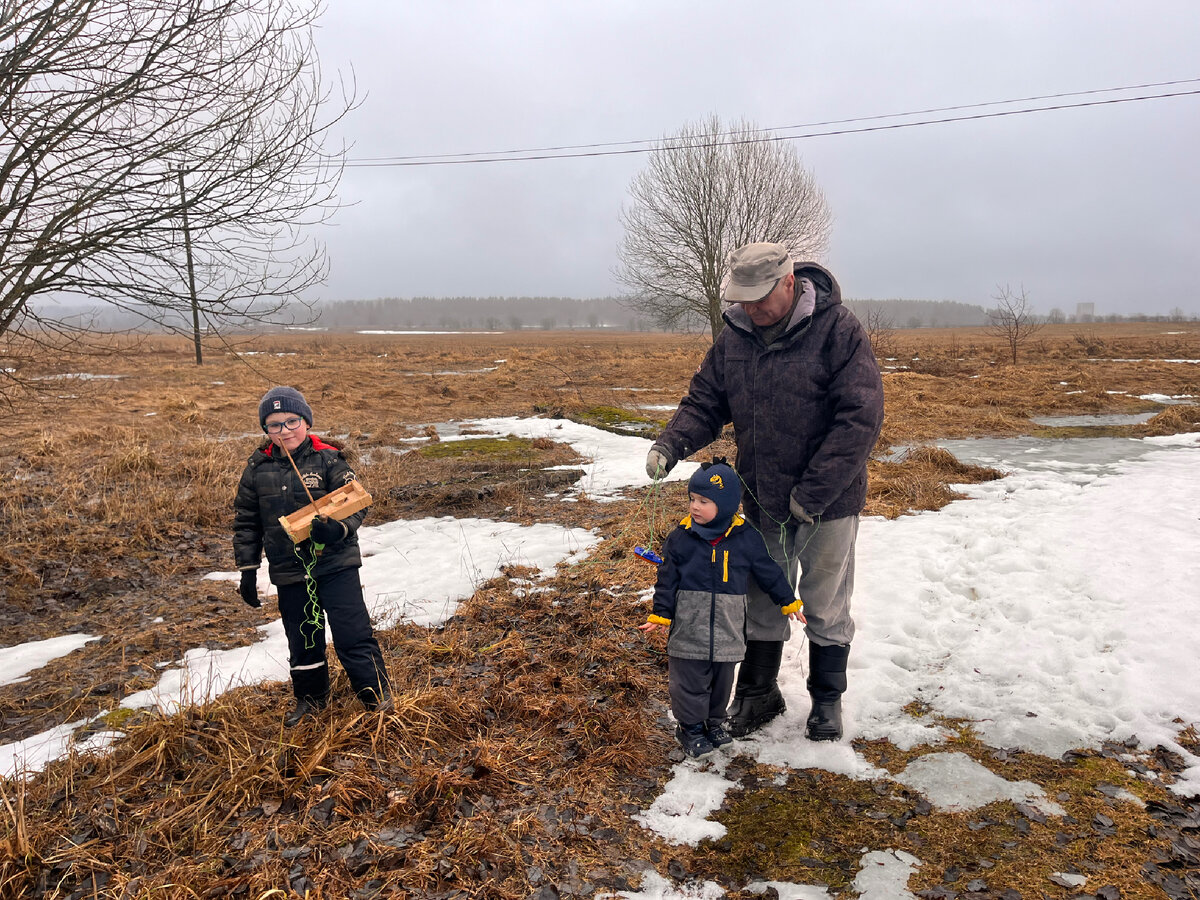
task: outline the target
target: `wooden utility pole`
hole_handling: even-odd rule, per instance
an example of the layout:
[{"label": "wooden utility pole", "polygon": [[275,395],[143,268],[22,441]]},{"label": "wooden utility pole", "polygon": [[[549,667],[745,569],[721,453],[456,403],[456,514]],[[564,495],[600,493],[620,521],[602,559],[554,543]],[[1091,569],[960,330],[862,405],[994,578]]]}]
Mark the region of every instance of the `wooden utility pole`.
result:
[{"label": "wooden utility pole", "polygon": [[196,365],[203,365],[198,304],[195,284],[194,271],[184,180],[183,168],[179,167],[177,171],[182,213],[182,228],[184,241],[189,288],[192,311],[194,344]]}]

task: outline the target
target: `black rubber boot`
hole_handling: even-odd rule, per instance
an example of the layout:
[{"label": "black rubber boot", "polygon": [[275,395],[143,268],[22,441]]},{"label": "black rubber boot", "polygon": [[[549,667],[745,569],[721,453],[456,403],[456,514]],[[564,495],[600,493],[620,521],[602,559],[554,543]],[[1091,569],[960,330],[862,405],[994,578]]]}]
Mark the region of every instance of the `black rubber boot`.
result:
[{"label": "black rubber boot", "polygon": [[284,726],[290,728],[299,724],[305,717],[313,715],[325,707],[328,699],[320,699],[309,697],[297,698],[295,708],[284,717]]},{"label": "black rubber boot", "polygon": [[305,717],[314,714],[325,707],[328,701],[330,688],[328,667],[323,665],[315,669],[292,670],[292,682],[296,703],[295,708],[284,717],[284,726],[290,728],[295,726]]},{"label": "black rubber boot", "polygon": [[372,689],[367,689],[360,695],[360,699],[367,711],[372,712],[392,712],[395,708],[394,702],[389,690],[386,687],[379,693]]},{"label": "black rubber boot", "polygon": [[810,642],[809,662],[811,670],[806,684],[812,701],[812,708],[806,723],[806,738],[813,741],[838,741],[842,736],[841,697],[847,686],[846,668],[850,649],[849,644],[824,646]]},{"label": "black rubber boot", "polygon": [[745,657],[740,667],[729,717],[727,721],[727,730],[734,738],[741,738],[760,728],[785,711],[786,705],[777,684],[777,680],[783,649],[783,641],[747,641]]}]

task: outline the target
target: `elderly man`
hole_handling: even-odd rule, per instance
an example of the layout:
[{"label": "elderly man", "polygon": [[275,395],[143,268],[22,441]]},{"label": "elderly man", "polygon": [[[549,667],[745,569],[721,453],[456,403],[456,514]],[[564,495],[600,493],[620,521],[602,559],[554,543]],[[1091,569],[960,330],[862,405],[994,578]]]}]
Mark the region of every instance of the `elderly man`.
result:
[{"label": "elderly man", "polygon": [[[784,244],[751,242],[730,254],[730,276],[723,292],[725,325],[694,376],[679,408],[648,453],[646,471],[654,479],[717,438],[725,424],[733,422],[737,450],[737,471],[745,486],[745,512],[791,580],[804,603],[809,643],[808,689],[812,702],[805,733],[810,740],[838,740],[842,737],[841,696],[847,686],[846,667],[855,627],[851,615],[856,533],[866,494],[866,462],[881,429],[884,395],[879,371],[866,331],[841,301],[840,288],[831,273],[815,263],[792,261]],[[763,726],[787,709],[777,684],[783,645],[790,635],[790,623],[755,585],[748,594],[746,656],[740,668],[731,709],[729,732],[741,737]]]}]

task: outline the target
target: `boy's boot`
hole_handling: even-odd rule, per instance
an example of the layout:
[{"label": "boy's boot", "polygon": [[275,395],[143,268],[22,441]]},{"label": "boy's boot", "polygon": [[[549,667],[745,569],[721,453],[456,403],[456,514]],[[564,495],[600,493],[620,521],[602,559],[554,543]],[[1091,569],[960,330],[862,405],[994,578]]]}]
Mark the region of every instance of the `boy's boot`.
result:
[{"label": "boy's boot", "polygon": [[777,680],[783,649],[783,641],[747,641],[745,657],[740,666],[729,718],[727,722],[727,730],[734,738],[740,738],[758,729],[786,711],[786,705],[777,684]]},{"label": "boy's boot", "polygon": [[386,686],[379,689],[367,689],[360,694],[360,698],[365,708],[370,712],[392,712],[395,707],[390,691]]},{"label": "boy's boot", "polygon": [[328,666],[322,665],[315,669],[307,669],[293,670],[291,674],[294,694],[296,699],[295,708],[284,717],[284,726],[290,728],[296,726],[305,717],[314,714],[325,707],[329,698],[329,681]]},{"label": "boy's boot", "polygon": [[847,662],[850,649],[849,645],[821,646],[810,641],[809,663],[810,669],[807,685],[812,701],[812,708],[806,723],[806,738],[813,741],[838,741],[842,736],[841,696],[847,686]]},{"label": "boy's boot", "polygon": [[732,742],[734,739],[725,726],[727,720],[721,719],[710,719],[706,726],[706,733],[709,740],[714,748],[719,748]]},{"label": "boy's boot", "polygon": [[677,741],[689,757],[698,758],[714,751],[714,747],[706,733],[705,722],[690,725],[676,724],[675,735]]}]

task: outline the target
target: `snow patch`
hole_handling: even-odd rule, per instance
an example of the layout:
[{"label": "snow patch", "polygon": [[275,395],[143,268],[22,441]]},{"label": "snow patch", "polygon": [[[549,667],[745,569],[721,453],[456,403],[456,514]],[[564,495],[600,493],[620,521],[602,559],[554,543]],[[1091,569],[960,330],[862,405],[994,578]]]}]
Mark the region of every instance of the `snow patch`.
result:
[{"label": "snow patch", "polygon": [[1049,800],[1041,787],[1029,781],[1011,782],[996,775],[964,753],[955,751],[927,754],[912,761],[894,780],[922,793],[936,809],[952,812],[968,811],[999,800],[1009,800],[1015,803],[1025,803],[1048,815],[1062,816],[1067,813],[1061,806]]}]

